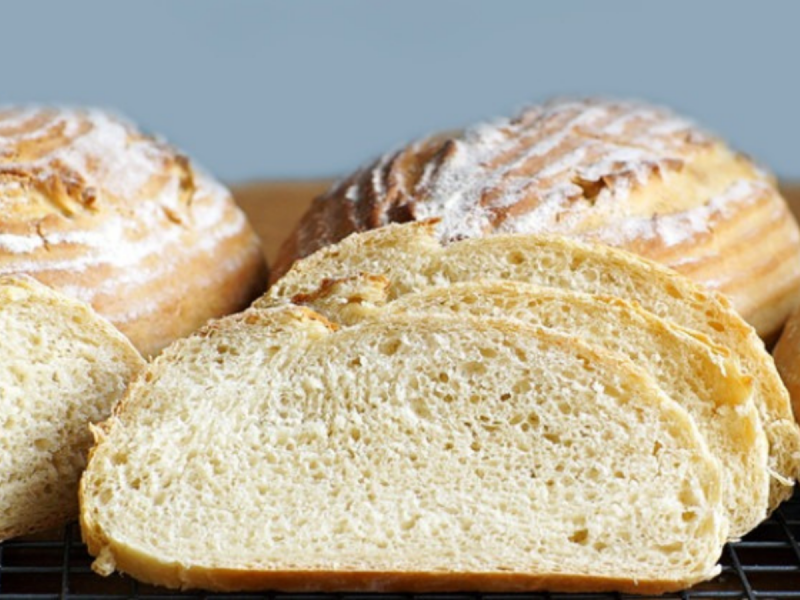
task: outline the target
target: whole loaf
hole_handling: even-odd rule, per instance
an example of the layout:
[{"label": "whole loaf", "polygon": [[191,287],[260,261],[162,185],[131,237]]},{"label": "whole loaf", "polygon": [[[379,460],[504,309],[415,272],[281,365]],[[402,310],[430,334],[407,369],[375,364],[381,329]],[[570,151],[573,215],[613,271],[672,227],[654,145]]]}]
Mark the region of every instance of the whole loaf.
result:
[{"label": "whole loaf", "polygon": [[667,110],[634,102],[593,99],[585,100],[558,100],[523,110],[517,117],[474,126],[458,133],[428,137],[382,157],[343,180],[317,198],[283,246],[272,274],[276,281],[295,261],[350,234],[398,222],[439,218],[442,242],[497,233],[554,233],[621,247],[665,264],[700,282],[731,297],[737,310],[765,337],[773,337],[800,298],[800,231],[772,177],[746,157],[729,149],[723,142]]},{"label": "whole loaf", "polygon": [[245,308],[266,286],[267,272],[259,240],[227,190],[170,145],[140,132],[127,120],[101,110],[31,107],[0,109],[0,275],[27,274],[60,291],[88,303],[126,334],[142,353],[150,356],[175,339],[188,334],[210,319]]}]

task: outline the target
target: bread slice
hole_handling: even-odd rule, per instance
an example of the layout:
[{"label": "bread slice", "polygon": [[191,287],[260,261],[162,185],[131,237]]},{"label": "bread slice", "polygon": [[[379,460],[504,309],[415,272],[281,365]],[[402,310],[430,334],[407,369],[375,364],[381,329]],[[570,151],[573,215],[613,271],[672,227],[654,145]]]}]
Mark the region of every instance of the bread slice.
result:
[{"label": "bread slice", "polygon": [[144,361],[126,338],[85,304],[68,298],[25,276],[0,278],[0,393],[0,540],[60,525],[78,515],[77,485],[92,440],[88,423],[107,419],[113,405],[122,394],[130,378],[144,366]]},{"label": "bread slice", "polygon": [[591,344],[625,355],[652,375],[663,391],[684,407],[695,420],[712,453],[722,464],[722,494],[731,524],[730,535],[735,540],[756,527],[767,515],[769,480],[766,436],[751,397],[752,381],[740,373],[728,350],[713,344],[704,336],[690,332],[618,298],[507,281],[464,282],[404,295],[387,304],[388,280],[382,277],[357,276],[349,279],[326,282],[316,294],[296,299],[334,320],[354,324],[366,318],[379,318],[390,313],[405,312],[465,314],[480,317],[511,318],[578,337]]},{"label": "bread slice", "polygon": [[384,275],[390,279],[389,298],[395,298],[412,291],[482,278],[512,280],[585,292],[612,295],[637,303],[650,312],[706,335],[716,343],[729,348],[737,358],[742,370],[753,378],[755,402],[768,439],[771,475],[770,507],[774,507],[791,495],[794,482],[800,473],[800,431],[793,417],[789,397],[770,357],[756,333],[735,311],[725,297],[708,290],[667,268],[620,250],[555,237],[512,234],[465,240],[442,246],[435,232],[436,222],[394,225],[352,236],[335,245],[327,247],[300,261],[255,304],[267,305],[275,298],[290,298],[298,294],[313,292],[324,278],[343,278],[359,271]]},{"label": "bread slice", "polygon": [[170,346],[131,387],[116,413],[96,431],[98,441],[81,483],[81,527],[97,572],[125,571],[143,581],[179,588],[356,591],[536,590],[618,590],[646,593],[680,589],[713,575],[728,529],[720,497],[720,470],[686,411],[664,395],[650,377],[634,365],[569,337],[508,320],[416,315],[391,316],[339,329],[308,309],[288,306],[250,311],[214,323],[199,334]]}]

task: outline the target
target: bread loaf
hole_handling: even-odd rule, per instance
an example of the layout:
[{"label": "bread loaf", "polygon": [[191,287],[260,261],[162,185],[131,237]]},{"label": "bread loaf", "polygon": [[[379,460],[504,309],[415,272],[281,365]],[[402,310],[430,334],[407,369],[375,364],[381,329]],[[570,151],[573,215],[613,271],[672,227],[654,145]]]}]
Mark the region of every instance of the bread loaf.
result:
[{"label": "bread loaf", "polygon": [[143,581],[174,587],[222,590],[431,591],[618,590],[648,594],[682,588],[713,575],[728,530],[720,495],[720,472],[688,413],[662,393],[649,376],[632,364],[563,335],[511,321],[414,315],[392,316],[339,329],[308,309],[288,307],[249,311],[222,320],[165,350],[133,384],[113,417],[96,431],[97,443],[81,483],[82,531],[99,573],[120,569]]},{"label": "bread loaf", "polygon": [[91,305],[127,335],[144,355],[154,354],[171,341],[196,329],[210,318],[243,309],[265,288],[267,273],[259,242],[242,212],[235,206],[228,191],[172,147],[140,132],[122,118],[94,109],[80,110],[32,107],[0,109],[0,274],[29,274],[42,282]]},{"label": "bread loaf", "polygon": [[800,415],[800,309],[797,309],[789,318],[773,351],[776,366],[791,398],[793,410],[796,416]]},{"label": "bread loaf", "polygon": [[800,231],[771,177],[745,157],[730,150],[722,141],[666,110],[640,103],[592,99],[588,100],[560,100],[528,108],[515,117],[475,126],[458,133],[432,136],[384,156],[345,179],[315,201],[284,245],[274,269],[273,282],[290,267],[293,261],[354,233],[396,222],[442,218],[438,234],[442,242],[497,233],[543,233],[564,235],[613,245],[661,262],[709,287],[730,296],[736,309],[765,337],[775,337],[792,308],[800,302]]},{"label": "bread loaf", "polygon": [[343,278],[359,272],[385,275],[391,282],[387,295],[391,299],[432,286],[446,286],[455,282],[482,279],[503,279],[615,296],[637,303],[650,312],[706,335],[716,343],[730,349],[744,373],[753,378],[754,398],[769,444],[770,468],[773,475],[769,504],[773,508],[792,494],[792,486],[800,471],[800,430],[794,420],[788,395],[771,358],[753,329],[736,312],[725,297],[708,290],[667,268],[629,253],[603,245],[586,244],[561,237],[509,234],[470,239],[443,245],[433,222],[389,226],[349,237],[335,245],[324,248],[296,264],[256,305],[267,305],[277,299],[313,292],[324,278]]},{"label": "bread loaf", "polygon": [[61,525],[78,515],[78,483],[91,442],[89,423],[101,421],[109,416],[113,405],[121,396],[130,378],[144,366],[144,361],[126,338],[87,306],[53,291],[27,277],[0,277],[0,393],[0,540]]},{"label": "bread loaf", "polygon": [[618,298],[507,281],[462,282],[404,295],[387,304],[388,279],[378,277],[358,276],[350,279],[327,282],[316,293],[295,299],[336,321],[353,324],[365,319],[379,319],[386,315],[406,312],[429,314],[441,313],[515,319],[578,337],[590,344],[622,354],[650,373],[666,395],[684,407],[694,419],[710,450],[722,466],[722,494],[730,523],[730,538],[738,539],[753,529],[766,517],[769,489],[769,473],[767,467],[767,441],[756,409],[751,398],[751,381],[740,374],[728,350],[712,344],[705,336],[688,331]]}]

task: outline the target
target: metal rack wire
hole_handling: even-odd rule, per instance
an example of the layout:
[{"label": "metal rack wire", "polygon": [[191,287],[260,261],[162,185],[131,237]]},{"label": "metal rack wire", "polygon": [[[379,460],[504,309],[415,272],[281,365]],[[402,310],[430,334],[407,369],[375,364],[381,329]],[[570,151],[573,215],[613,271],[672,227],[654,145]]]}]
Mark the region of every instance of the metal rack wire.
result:
[{"label": "metal rack wire", "polygon": [[[90,569],[91,559],[81,541],[77,525],[71,524],[59,532],[0,543],[0,600],[94,599],[143,598],[154,600],[169,600],[181,598],[208,598],[290,600],[629,600],[637,597],[618,594],[385,594],[215,594],[191,592],[178,592],[141,584],[129,578],[116,575],[105,578],[95,575]],[[800,491],[763,524],[740,542],[728,544],[722,558],[722,574],[717,578],[686,591],[660,597],[687,600],[711,598],[720,599],[800,599]]]}]

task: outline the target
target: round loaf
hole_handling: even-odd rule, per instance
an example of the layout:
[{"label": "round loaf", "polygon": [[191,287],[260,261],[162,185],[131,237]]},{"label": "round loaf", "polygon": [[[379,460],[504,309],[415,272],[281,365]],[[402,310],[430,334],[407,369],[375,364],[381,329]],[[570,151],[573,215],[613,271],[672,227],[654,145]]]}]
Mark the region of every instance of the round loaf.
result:
[{"label": "round loaf", "polygon": [[151,136],[143,134],[124,119],[100,110],[32,107],[0,108],[0,275],[25,273],[75,298],[89,303],[124,333],[144,355],[153,355],[174,339],[186,335],[212,318],[243,309],[263,290],[268,276],[259,240],[226,189],[172,147]]},{"label": "round loaf", "polygon": [[526,109],[516,117],[476,126],[459,133],[429,137],[383,157],[345,179],[316,200],[283,246],[272,275],[275,281],[294,261],[353,233],[398,222],[439,218],[442,241],[500,233],[554,233],[617,246],[659,261],[732,298],[736,308],[765,337],[774,336],[800,298],[800,231],[771,177],[747,158],[730,150],[723,142],[664,109],[636,103],[593,99],[556,101]]}]

